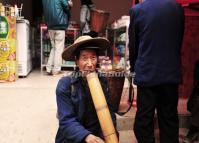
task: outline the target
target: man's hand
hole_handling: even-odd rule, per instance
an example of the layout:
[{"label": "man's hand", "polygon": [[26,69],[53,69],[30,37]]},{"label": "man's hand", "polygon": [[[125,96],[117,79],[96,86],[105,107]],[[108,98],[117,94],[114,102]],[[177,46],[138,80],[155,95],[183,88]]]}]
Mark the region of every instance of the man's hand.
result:
[{"label": "man's hand", "polygon": [[85,138],[85,142],[88,143],[105,143],[102,139],[98,137],[91,134],[90,134]]}]

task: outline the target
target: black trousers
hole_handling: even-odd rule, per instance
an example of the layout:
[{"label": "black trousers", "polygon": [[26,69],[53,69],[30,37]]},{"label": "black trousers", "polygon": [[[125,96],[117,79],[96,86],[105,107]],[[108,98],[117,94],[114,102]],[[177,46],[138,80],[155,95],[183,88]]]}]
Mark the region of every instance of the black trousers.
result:
[{"label": "black trousers", "polygon": [[179,143],[179,138],[178,140],[179,132],[179,124],[177,107],[178,103],[178,85],[176,84],[163,84],[165,85],[161,85],[150,87],[137,86],[137,110],[135,120],[134,129],[135,135],[138,141],[138,143],[155,143],[154,130],[154,119],[155,109],[157,112],[158,122],[160,138],[160,143]]},{"label": "black trousers", "polygon": [[199,84],[197,87],[196,85],[193,89],[192,94],[191,94],[187,103],[187,108],[191,113],[191,117],[190,124],[198,128],[199,130]]}]

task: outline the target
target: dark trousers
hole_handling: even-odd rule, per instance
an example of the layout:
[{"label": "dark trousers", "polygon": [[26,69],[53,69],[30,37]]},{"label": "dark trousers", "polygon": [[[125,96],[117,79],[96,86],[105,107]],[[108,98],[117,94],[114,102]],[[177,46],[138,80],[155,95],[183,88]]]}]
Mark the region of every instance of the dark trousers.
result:
[{"label": "dark trousers", "polygon": [[135,135],[138,141],[138,143],[155,143],[154,132],[154,120],[155,108],[157,112],[159,130],[160,138],[160,143],[179,143],[178,137],[179,133],[179,124],[177,108],[178,102],[178,85],[174,84],[163,84],[165,85],[161,85],[150,87],[146,87],[138,86],[137,89],[137,110],[135,120],[134,129]]},{"label": "dark trousers", "polygon": [[191,118],[190,122],[191,122],[190,124],[198,128],[199,130],[199,84],[197,87],[196,85],[193,89],[192,93],[189,98],[187,105],[187,109],[191,112]]}]

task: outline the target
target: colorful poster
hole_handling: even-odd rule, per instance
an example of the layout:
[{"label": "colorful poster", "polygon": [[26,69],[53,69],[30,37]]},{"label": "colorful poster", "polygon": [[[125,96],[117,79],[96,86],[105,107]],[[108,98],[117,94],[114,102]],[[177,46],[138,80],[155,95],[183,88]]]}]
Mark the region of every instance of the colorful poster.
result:
[{"label": "colorful poster", "polygon": [[6,16],[0,16],[0,39],[16,39],[16,18],[14,17],[9,16],[5,17]]},{"label": "colorful poster", "polygon": [[9,16],[5,17],[6,16],[0,16],[0,82],[11,81],[15,81],[16,79],[16,18],[14,17]]},{"label": "colorful poster", "polygon": [[0,61],[0,82],[11,82],[16,80],[17,79],[16,72],[17,67],[16,66],[16,61],[10,61],[6,60],[8,61]]}]

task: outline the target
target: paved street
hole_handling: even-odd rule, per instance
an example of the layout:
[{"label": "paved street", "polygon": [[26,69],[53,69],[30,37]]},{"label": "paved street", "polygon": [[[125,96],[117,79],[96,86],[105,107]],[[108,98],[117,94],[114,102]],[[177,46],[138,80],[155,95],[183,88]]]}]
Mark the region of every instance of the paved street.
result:
[{"label": "paved street", "polygon": [[[63,75],[55,76],[49,76],[42,74],[37,70],[32,72],[25,78],[19,78],[16,82],[10,83],[0,83],[0,143],[54,143],[54,139],[56,134],[57,129],[56,108],[55,93],[55,89],[57,82]],[[135,111],[135,107],[123,117],[117,116],[118,129],[120,133],[120,143],[137,143],[132,130],[133,126]],[[181,136],[185,135],[186,130],[182,130]],[[127,98],[123,96],[122,100],[126,100]],[[120,108],[126,108],[126,106],[122,107]]]}]

